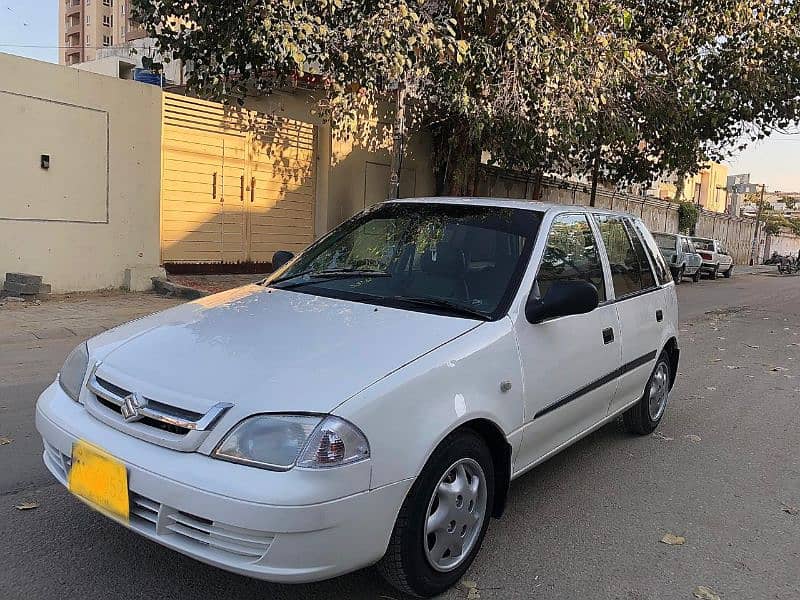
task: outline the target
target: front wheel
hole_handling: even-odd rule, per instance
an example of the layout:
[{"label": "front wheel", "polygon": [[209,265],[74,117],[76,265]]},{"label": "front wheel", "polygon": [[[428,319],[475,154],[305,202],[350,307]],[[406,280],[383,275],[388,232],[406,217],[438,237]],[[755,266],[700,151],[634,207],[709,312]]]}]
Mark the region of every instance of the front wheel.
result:
[{"label": "front wheel", "polygon": [[700,269],[698,267],[698,270],[693,274],[692,279],[693,282],[696,283],[700,282],[702,273]]},{"label": "front wheel", "polygon": [[487,528],[494,501],[494,466],[491,454],[485,442],[475,432],[464,430],[451,435],[436,449],[409,492],[397,518],[385,557],[378,563],[378,570],[390,584],[402,592],[420,597],[430,597],[443,592],[458,582],[469,567],[479,550]]},{"label": "front wheel", "polygon": [[658,427],[666,408],[669,397],[671,378],[671,367],[666,355],[662,353],[657,362],[645,389],[645,393],[637,403],[623,414],[624,423],[629,432],[643,435],[650,434]]},{"label": "front wheel", "polygon": [[728,270],[723,273],[723,276],[726,278],[731,278],[732,276],[733,271],[734,267],[735,266],[731,265]]},{"label": "front wheel", "polygon": [[673,278],[676,285],[680,285],[684,276],[685,272],[685,267],[681,267],[681,268],[673,272]]}]

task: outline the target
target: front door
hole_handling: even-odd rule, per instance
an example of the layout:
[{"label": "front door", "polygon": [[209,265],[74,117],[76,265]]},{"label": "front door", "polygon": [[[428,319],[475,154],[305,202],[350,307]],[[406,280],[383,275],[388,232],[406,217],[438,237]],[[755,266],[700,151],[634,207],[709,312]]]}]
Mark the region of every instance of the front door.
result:
[{"label": "front door", "polygon": [[617,385],[616,372],[620,365],[621,349],[618,318],[615,305],[607,303],[606,277],[594,229],[587,214],[563,214],[555,217],[549,231],[546,246],[535,284],[540,295],[544,295],[554,280],[587,280],[597,288],[601,304],[591,313],[557,318],[538,324],[529,324],[522,314],[516,325],[524,379],[525,422],[521,446],[514,470],[521,470],[545,458],[569,441],[605,418],[610,400],[614,396]]}]

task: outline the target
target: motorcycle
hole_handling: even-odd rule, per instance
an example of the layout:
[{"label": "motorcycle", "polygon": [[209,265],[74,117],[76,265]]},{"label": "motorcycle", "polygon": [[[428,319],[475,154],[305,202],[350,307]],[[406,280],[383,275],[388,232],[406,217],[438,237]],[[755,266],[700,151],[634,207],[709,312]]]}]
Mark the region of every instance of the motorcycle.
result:
[{"label": "motorcycle", "polygon": [[793,257],[783,256],[778,258],[778,270],[780,274],[792,274],[800,272],[800,257]]}]

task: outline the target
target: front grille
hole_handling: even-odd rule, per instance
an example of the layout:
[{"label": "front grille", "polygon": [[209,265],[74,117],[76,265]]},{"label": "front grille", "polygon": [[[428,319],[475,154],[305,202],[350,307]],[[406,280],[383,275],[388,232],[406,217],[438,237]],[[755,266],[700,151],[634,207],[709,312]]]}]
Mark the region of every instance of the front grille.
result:
[{"label": "front grille", "polygon": [[131,524],[157,536],[178,536],[182,546],[196,549],[208,554],[224,556],[226,560],[241,560],[251,562],[260,558],[266,553],[275,537],[271,533],[243,528],[211,520],[164,505],[138,494],[131,493]]},{"label": "front grille", "polygon": [[[186,428],[144,417],[137,422],[165,431],[179,435],[186,435],[190,430]],[[96,398],[98,402],[110,410],[121,416],[121,407],[118,405],[96,394]]]},{"label": "front grille", "polygon": [[45,458],[46,462],[52,466],[55,470],[58,478],[66,482],[67,477],[72,464],[71,457],[63,454],[54,446],[45,441],[44,444]]}]

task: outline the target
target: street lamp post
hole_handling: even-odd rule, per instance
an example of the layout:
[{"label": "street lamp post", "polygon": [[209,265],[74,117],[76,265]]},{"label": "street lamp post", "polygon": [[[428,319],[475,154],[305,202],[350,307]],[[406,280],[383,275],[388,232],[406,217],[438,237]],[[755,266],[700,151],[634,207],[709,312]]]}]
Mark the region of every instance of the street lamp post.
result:
[{"label": "street lamp post", "polygon": [[761,188],[761,192],[754,230],[751,249],[750,266],[756,265],[756,259],[760,221],[764,205],[765,184],[762,184]]}]

